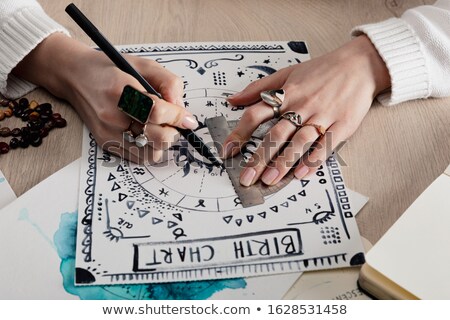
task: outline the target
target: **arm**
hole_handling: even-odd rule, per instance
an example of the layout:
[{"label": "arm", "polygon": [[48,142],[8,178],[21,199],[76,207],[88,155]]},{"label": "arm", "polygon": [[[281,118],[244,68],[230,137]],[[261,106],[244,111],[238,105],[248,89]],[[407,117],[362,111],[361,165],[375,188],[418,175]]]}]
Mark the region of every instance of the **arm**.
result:
[{"label": "arm", "polygon": [[380,102],[386,105],[390,105],[409,100],[421,98],[450,96],[450,0],[441,0],[436,2],[434,6],[420,6],[406,11],[401,18],[394,18],[378,23],[356,27],[352,33],[355,37],[363,33],[369,37],[388,68],[391,80],[391,90],[381,94],[377,97]]},{"label": "arm", "polygon": [[67,30],[46,15],[41,6],[35,0],[1,0],[0,6],[0,93],[9,98],[17,98],[27,93],[37,87],[33,84],[11,74],[12,70],[40,43],[50,35],[56,32],[68,34]]}]

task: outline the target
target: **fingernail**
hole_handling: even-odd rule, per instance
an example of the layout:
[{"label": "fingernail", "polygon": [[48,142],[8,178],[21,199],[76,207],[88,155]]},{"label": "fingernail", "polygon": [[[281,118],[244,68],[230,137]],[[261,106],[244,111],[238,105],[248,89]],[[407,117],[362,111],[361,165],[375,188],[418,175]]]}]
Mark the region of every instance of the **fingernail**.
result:
[{"label": "fingernail", "polygon": [[268,168],[264,173],[261,179],[265,184],[270,185],[271,185],[274,181],[279,175],[279,170],[275,168]]},{"label": "fingernail", "polygon": [[309,168],[306,166],[303,165],[301,166],[295,170],[294,174],[297,179],[301,179],[305,176],[306,176],[309,171]]},{"label": "fingernail", "polygon": [[187,115],[189,116],[185,116],[182,123],[182,126],[188,129],[196,129],[198,127],[198,123],[196,119],[194,117]]},{"label": "fingernail", "polygon": [[232,152],[232,151],[236,146],[237,148],[237,144],[238,143],[231,141],[225,145],[222,150],[222,155],[220,156],[224,159],[225,159],[231,156]]},{"label": "fingernail", "polygon": [[244,186],[250,186],[256,174],[256,173],[255,169],[251,168],[246,168],[242,174],[240,178],[240,183]]},{"label": "fingernail", "polygon": [[242,90],[241,92],[238,92],[230,96],[229,98],[235,98],[239,97],[243,94]]}]

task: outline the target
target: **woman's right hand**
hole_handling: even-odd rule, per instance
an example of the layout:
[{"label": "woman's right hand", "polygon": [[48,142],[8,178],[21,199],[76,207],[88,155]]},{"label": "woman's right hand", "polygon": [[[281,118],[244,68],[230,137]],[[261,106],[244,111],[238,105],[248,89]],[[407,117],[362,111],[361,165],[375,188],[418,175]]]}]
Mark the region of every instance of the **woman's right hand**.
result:
[{"label": "woman's right hand", "polygon": [[[162,95],[163,99],[148,94],[154,102],[145,131],[150,143],[144,148],[138,148],[135,144],[124,140],[122,135],[130,126],[131,118],[120,110],[117,105],[124,87],[129,85],[140,91],[145,91],[141,84],[134,78],[118,69],[109,59],[106,55],[62,34],[55,33],[48,37],[19,64],[13,71],[19,77],[44,87],[56,96],[69,101],[79,114],[88,128],[94,136],[98,145],[112,153],[138,163],[159,161],[163,153],[179,137],[176,128],[194,129],[199,125],[193,115],[185,110],[182,99],[183,89],[181,79],[170,72],[154,61],[129,55],[127,59],[140,74]],[[135,121],[131,129],[136,135],[142,132],[143,126]]]}]

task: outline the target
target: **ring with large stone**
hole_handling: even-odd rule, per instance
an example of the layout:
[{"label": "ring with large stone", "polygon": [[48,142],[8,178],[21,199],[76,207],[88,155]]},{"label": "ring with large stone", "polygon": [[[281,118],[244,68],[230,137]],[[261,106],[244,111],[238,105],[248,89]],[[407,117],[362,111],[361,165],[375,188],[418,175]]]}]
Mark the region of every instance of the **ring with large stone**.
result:
[{"label": "ring with large stone", "polygon": [[279,120],[284,119],[288,120],[289,121],[295,126],[296,126],[297,130],[301,128],[302,126],[302,117],[298,114],[292,111],[288,111],[288,112],[283,113],[279,119]]},{"label": "ring with large stone", "polygon": [[135,135],[132,131],[131,128],[134,122],[135,121],[131,121],[129,126],[126,131],[123,132],[123,139],[128,142],[132,143],[135,142]]},{"label": "ring with large stone", "polygon": [[275,90],[270,90],[261,92],[260,95],[261,99],[267,104],[269,105],[273,108],[274,116],[273,118],[279,118],[280,116],[280,109],[284,101],[285,93],[283,89],[279,89]]},{"label": "ring with large stone", "polygon": [[118,108],[129,116],[134,120],[144,125],[148,122],[148,119],[153,108],[155,104],[155,102],[151,97],[128,85],[127,84],[124,88],[118,103]]},{"label": "ring with large stone", "polygon": [[148,139],[147,135],[145,133],[147,125],[145,125],[143,129],[143,132],[136,137],[134,143],[135,141],[136,146],[140,148],[145,147],[148,143],[149,140]]}]

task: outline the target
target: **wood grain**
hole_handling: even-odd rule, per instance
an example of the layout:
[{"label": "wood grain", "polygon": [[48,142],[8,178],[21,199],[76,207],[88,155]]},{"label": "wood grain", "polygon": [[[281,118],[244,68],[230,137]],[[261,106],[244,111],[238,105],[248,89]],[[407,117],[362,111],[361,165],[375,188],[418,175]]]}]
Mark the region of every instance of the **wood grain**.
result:
[{"label": "wood grain", "polygon": [[[78,0],[74,1],[114,44],[148,43],[157,42],[290,40],[299,39],[307,41],[314,58],[338,47],[348,40],[350,29],[359,24],[379,21],[394,16],[399,16],[407,8],[434,1],[379,0],[315,1],[221,0]],[[413,201],[450,163],[450,99],[431,99],[426,101],[413,101],[389,108],[383,107],[375,102],[360,128],[339,153],[347,164],[342,168],[349,187],[370,197],[370,201],[357,218],[361,234],[374,244]],[[51,96],[44,90],[39,89],[29,94],[29,98],[53,103],[55,111],[61,113],[68,121],[69,127],[52,132],[41,147],[16,150],[0,157],[0,167],[16,193],[20,195],[81,155],[82,121],[68,104]],[[91,45],[91,41],[63,11],[68,1],[54,0],[40,0],[42,5],[53,18],[69,29],[73,37]]]}]

